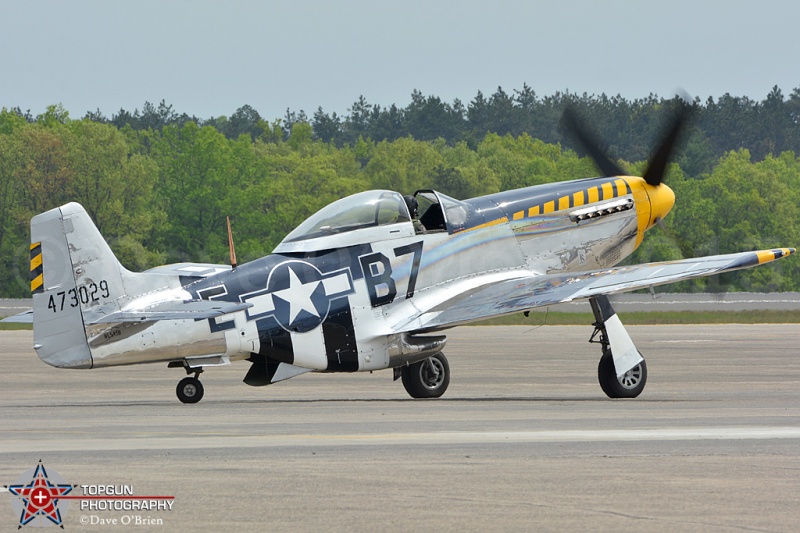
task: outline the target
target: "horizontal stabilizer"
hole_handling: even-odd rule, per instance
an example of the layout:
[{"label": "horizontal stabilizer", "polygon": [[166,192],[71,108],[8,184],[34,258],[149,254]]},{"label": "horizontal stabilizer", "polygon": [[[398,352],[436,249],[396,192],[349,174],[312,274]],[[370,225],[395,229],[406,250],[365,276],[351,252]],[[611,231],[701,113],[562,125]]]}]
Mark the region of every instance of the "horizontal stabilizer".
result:
[{"label": "horizontal stabilizer", "polygon": [[190,300],[181,302],[173,301],[165,302],[137,310],[123,310],[91,317],[87,312],[85,317],[87,325],[106,323],[143,322],[166,320],[194,320],[212,318],[241,311],[252,307],[252,303],[244,303],[198,300]]},{"label": "horizontal stabilizer", "polygon": [[18,323],[33,324],[33,310],[31,309],[21,313],[4,318],[0,322],[9,323]]},{"label": "horizontal stabilizer", "polygon": [[200,263],[175,263],[156,267],[145,271],[145,273],[172,276],[179,276],[190,279],[201,279],[231,270],[231,266],[227,265]]}]

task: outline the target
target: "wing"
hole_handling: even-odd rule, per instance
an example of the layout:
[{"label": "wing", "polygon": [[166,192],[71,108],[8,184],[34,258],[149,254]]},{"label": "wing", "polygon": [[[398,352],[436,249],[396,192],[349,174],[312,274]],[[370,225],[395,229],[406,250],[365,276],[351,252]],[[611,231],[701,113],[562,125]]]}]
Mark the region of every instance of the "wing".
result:
[{"label": "wing", "polygon": [[444,328],[539,307],[588,298],[596,295],[618,293],[751,267],[767,263],[794,253],[794,248],[777,249],[712,256],[675,261],[642,264],[578,273],[567,273],[555,275],[533,275],[475,287],[426,309],[420,310],[414,317],[395,328],[396,332],[404,332]]}]

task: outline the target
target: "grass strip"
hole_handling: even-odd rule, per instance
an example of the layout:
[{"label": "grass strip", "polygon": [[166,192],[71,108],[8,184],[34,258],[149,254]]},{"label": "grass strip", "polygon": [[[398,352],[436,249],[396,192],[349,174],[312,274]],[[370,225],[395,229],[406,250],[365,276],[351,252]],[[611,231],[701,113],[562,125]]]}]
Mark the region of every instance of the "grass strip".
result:
[{"label": "grass strip", "polygon": [[[800,323],[800,310],[779,311],[775,310],[754,310],[750,311],[675,311],[641,312],[620,312],[619,316],[624,325],[691,324],[727,324],[731,323],[742,324],[775,323]],[[579,313],[532,311],[527,319],[522,313],[488,320],[478,323],[482,325],[590,325],[595,321],[592,313]]]}]

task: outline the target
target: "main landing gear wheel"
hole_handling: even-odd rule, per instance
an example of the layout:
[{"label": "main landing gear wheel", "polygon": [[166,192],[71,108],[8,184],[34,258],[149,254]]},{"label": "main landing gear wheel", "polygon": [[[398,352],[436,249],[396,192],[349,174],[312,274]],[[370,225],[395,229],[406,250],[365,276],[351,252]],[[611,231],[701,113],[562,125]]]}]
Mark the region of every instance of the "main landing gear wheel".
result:
[{"label": "main landing gear wheel", "polygon": [[450,379],[450,371],[448,361],[442,352],[437,354],[402,369],[402,380],[404,387],[410,396],[414,398],[437,398],[442,396],[448,387]]},{"label": "main landing gear wheel", "polygon": [[647,367],[644,360],[621,376],[617,376],[612,354],[611,349],[605,349],[598,365],[598,379],[601,387],[608,397],[613,398],[635,398],[643,391],[647,380]]},{"label": "main landing gear wheel", "polygon": [[182,403],[197,403],[202,399],[204,392],[203,386],[199,379],[190,376],[182,379],[178,384],[176,390],[177,396]]}]

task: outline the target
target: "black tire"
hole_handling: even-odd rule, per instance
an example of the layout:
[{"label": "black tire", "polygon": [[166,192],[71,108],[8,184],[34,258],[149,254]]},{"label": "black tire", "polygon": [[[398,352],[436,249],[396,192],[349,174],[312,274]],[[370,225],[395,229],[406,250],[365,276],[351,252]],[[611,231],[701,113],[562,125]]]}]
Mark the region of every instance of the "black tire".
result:
[{"label": "black tire", "polygon": [[635,367],[627,372],[621,377],[617,377],[611,350],[607,349],[603,354],[598,365],[598,380],[603,391],[609,398],[634,398],[640,395],[646,385],[647,377],[647,366],[644,360]]},{"label": "black tire", "polygon": [[414,398],[437,398],[442,396],[449,386],[450,376],[449,363],[442,352],[402,369],[402,380],[404,387],[410,396]]},{"label": "black tire", "polygon": [[199,402],[202,398],[204,394],[204,389],[200,380],[194,377],[186,377],[179,382],[176,388],[176,393],[179,400],[183,403],[193,404]]}]

